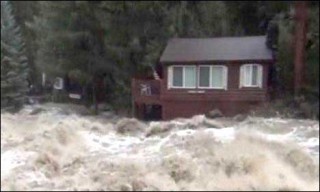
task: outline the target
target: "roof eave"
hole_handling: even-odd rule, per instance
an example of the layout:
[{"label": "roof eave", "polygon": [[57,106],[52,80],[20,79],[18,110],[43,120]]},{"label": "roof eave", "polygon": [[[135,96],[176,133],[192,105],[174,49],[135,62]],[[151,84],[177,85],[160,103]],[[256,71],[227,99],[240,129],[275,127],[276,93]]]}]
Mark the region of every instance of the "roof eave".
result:
[{"label": "roof eave", "polygon": [[159,63],[164,64],[176,64],[197,63],[243,63],[252,62],[267,63],[274,62],[274,59],[270,58],[271,59],[248,59],[230,60],[160,60]]}]

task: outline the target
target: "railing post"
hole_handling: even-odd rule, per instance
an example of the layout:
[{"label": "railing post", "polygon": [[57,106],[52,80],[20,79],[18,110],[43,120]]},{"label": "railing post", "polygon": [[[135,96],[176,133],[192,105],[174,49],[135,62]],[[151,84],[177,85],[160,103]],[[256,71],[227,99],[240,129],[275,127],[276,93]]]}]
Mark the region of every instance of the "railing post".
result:
[{"label": "railing post", "polygon": [[160,87],[159,91],[159,95],[160,97],[163,92],[164,87],[163,84],[163,80],[162,79],[158,80],[160,81]]},{"label": "railing post", "polygon": [[135,117],[135,103],[133,97],[132,99],[132,107],[131,114],[132,112],[132,117]]}]

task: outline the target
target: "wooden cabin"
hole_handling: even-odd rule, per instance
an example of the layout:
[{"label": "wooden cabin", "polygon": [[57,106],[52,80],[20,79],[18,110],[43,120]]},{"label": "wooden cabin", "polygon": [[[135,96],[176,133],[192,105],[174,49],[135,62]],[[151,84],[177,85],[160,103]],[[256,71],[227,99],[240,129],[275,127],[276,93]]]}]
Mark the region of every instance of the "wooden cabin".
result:
[{"label": "wooden cabin", "polygon": [[160,74],[160,79],[154,79],[132,78],[132,93],[135,118],[144,119],[150,119],[155,118],[166,120],[181,117],[190,117],[197,114],[205,114],[214,109],[219,109],[225,116],[232,116],[241,113],[246,113],[251,109],[269,100],[270,70],[274,62],[272,51],[267,48],[266,43],[266,36],[250,36],[246,37],[197,38],[174,38],[169,41],[161,56],[159,64],[162,69],[156,73]]}]

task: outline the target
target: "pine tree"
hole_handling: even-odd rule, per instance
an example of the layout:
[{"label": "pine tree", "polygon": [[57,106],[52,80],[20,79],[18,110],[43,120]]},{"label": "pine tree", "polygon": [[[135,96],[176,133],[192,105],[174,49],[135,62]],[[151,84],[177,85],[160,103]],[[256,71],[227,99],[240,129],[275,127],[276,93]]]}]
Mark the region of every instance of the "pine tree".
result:
[{"label": "pine tree", "polygon": [[27,86],[28,65],[27,58],[25,55],[25,45],[23,41],[19,26],[18,26],[12,13],[12,7],[10,2],[6,1],[1,1],[1,108],[13,107],[16,109],[22,106],[28,89]]}]

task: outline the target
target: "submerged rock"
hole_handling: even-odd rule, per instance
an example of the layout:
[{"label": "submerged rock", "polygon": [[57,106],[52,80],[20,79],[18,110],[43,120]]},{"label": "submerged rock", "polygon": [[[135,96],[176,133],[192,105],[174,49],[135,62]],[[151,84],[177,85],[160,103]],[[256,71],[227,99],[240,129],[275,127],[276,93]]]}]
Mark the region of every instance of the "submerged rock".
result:
[{"label": "submerged rock", "polygon": [[33,109],[30,113],[30,115],[35,115],[40,113],[44,111],[44,109],[42,108],[37,108]]},{"label": "submerged rock", "polygon": [[143,132],[146,129],[147,125],[141,122],[136,119],[132,118],[124,118],[119,121],[118,122],[115,127],[116,127],[116,131],[121,134],[135,134],[139,132]]},{"label": "submerged rock", "polygon": [[223,124],[218,122],[214,120],[209,119],[205,119],[203,123],[203,125],[207,127],[208,128],[221,128],[225,127]]},{"label": "submerged rock", "polygon": [[223,116],[222,112],[218,109],[215,109],[211,111],[206,114],[207,119],[208,118],[212,118],[223,117]]},{"label": "submerged rock", "polygon": [[177,127],[176,126],[174,123],[168,122],[162,122],[164,123],[160,123],[154,124],[149,126],[149,128],[146,133],[146,137],[149,137],[155,135],[163,135],[167,133],[173,129]]},{"label": "submerged rock", "polygon": [[239,114],[235,116],[234,115],[233,120],[240,122],[244,121],[247,117],[248,116],[243,114]]}]

